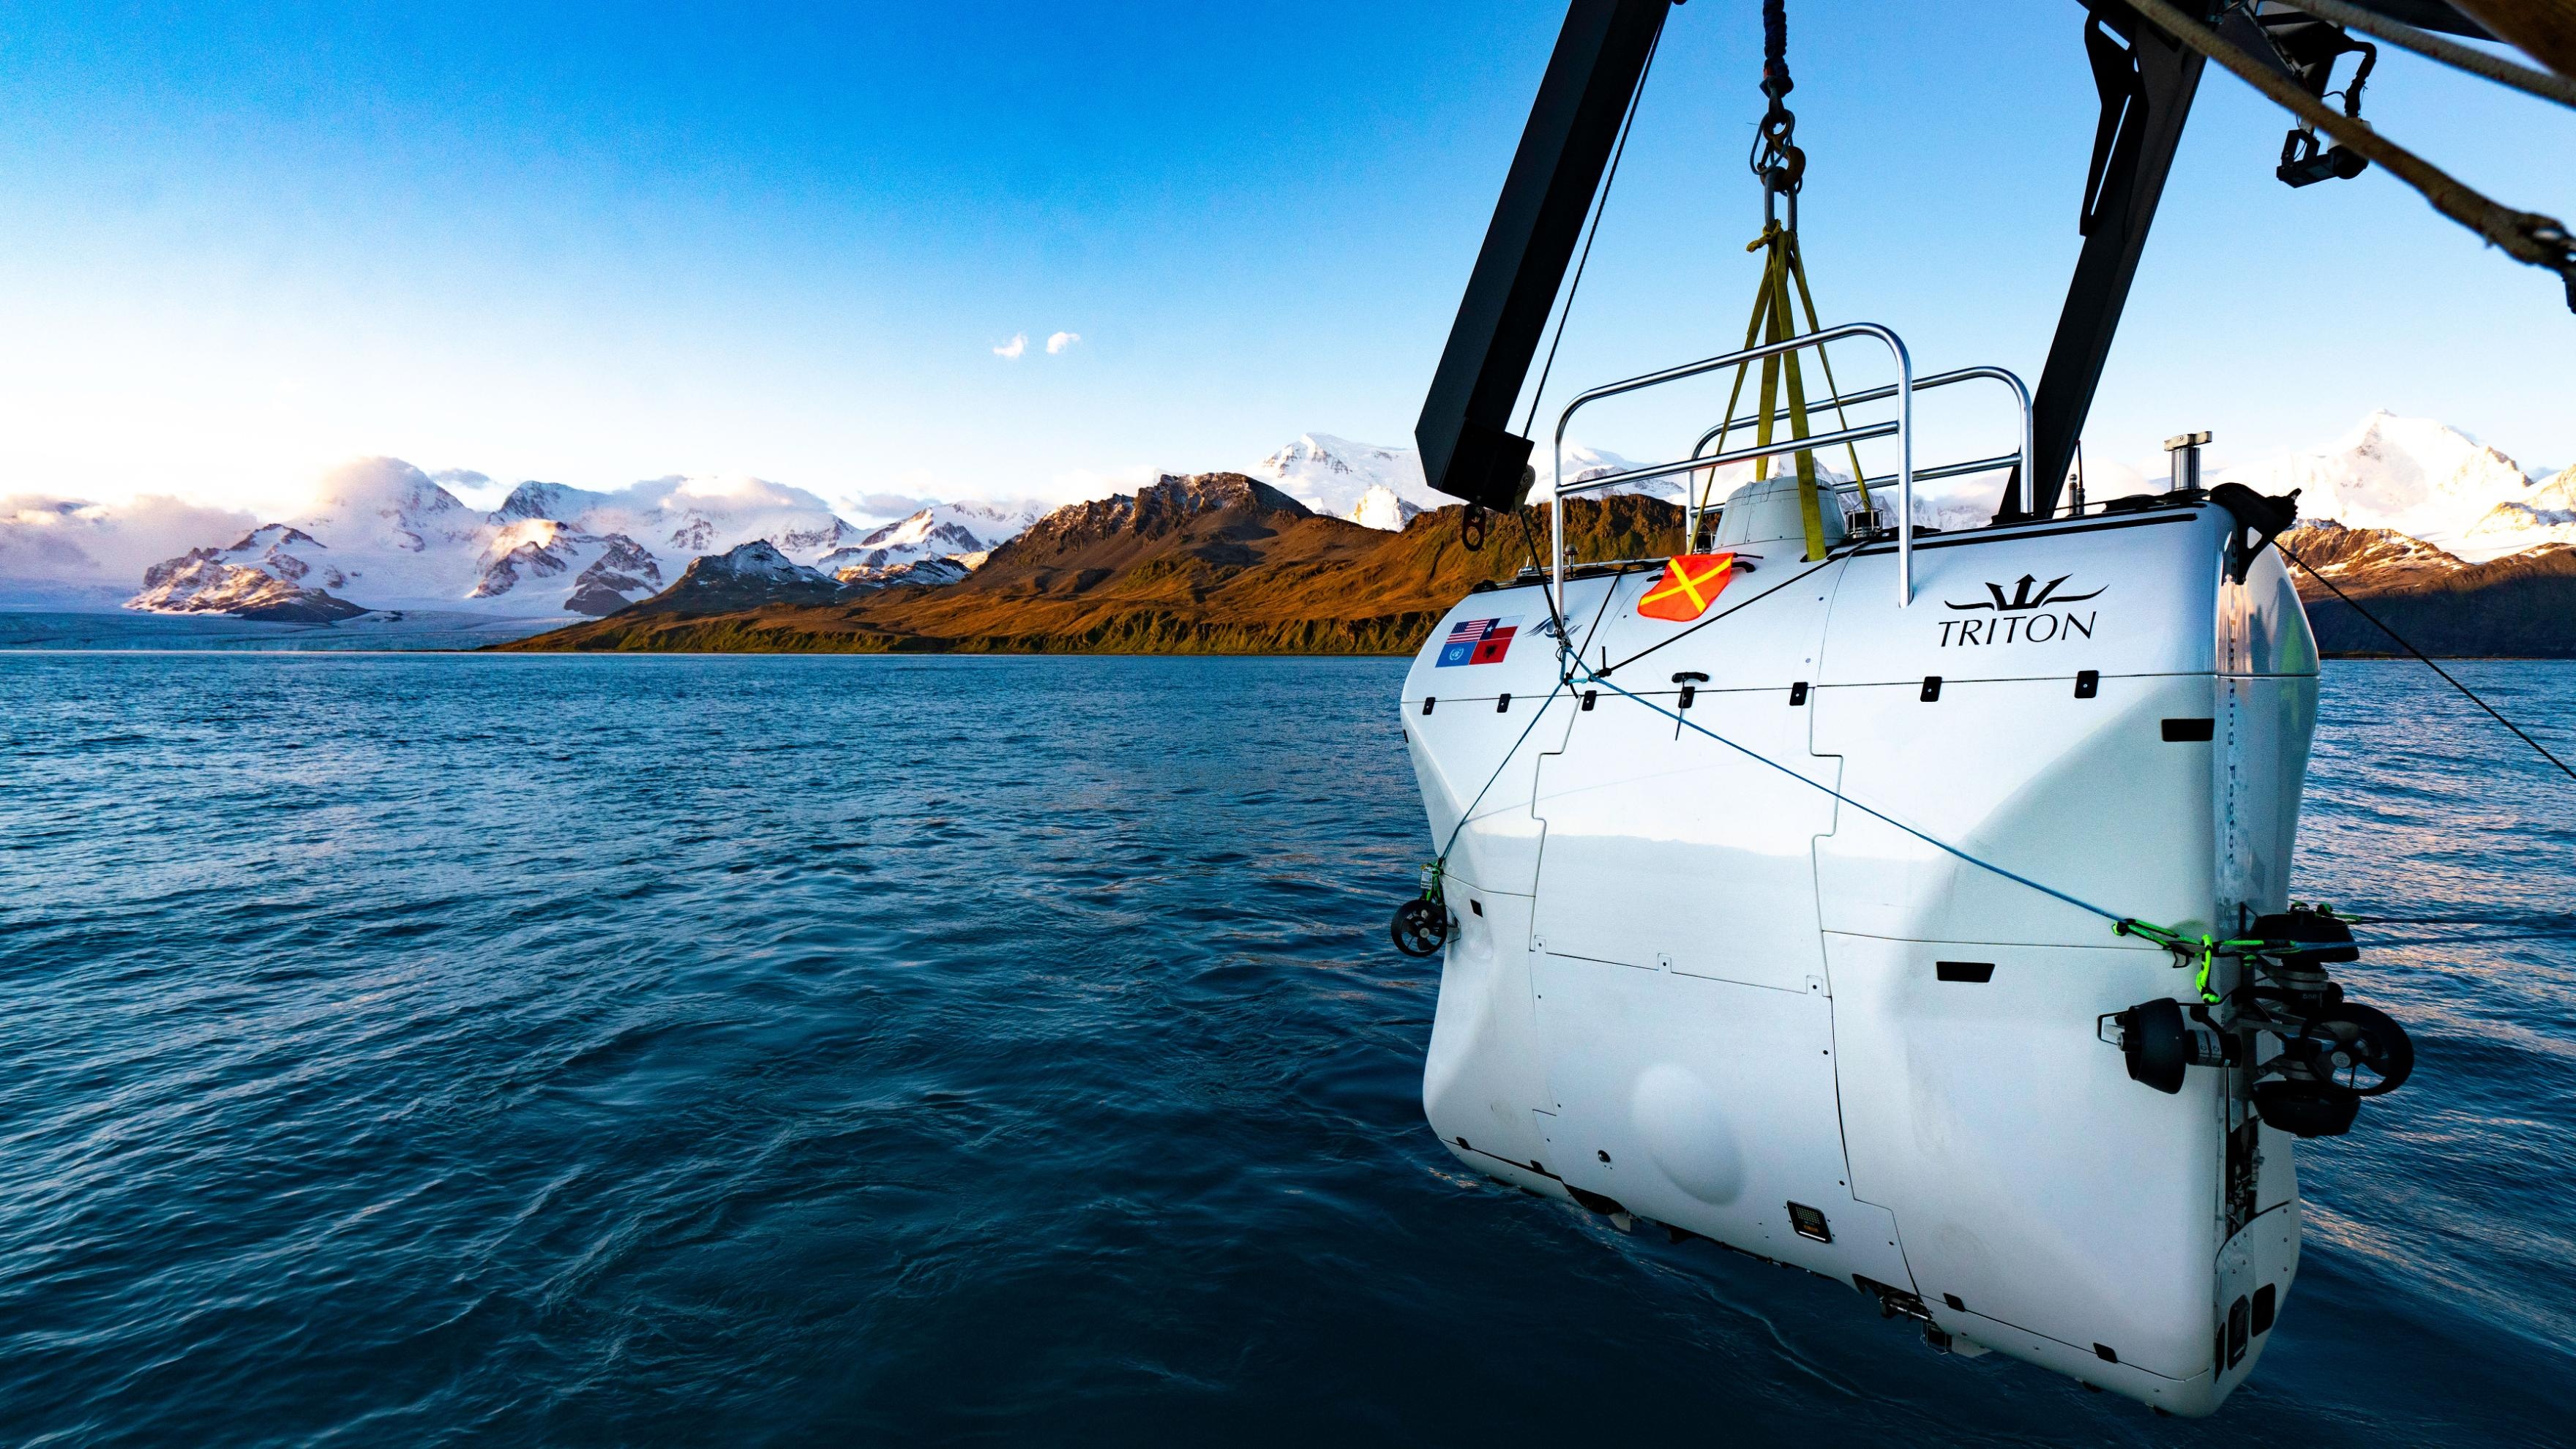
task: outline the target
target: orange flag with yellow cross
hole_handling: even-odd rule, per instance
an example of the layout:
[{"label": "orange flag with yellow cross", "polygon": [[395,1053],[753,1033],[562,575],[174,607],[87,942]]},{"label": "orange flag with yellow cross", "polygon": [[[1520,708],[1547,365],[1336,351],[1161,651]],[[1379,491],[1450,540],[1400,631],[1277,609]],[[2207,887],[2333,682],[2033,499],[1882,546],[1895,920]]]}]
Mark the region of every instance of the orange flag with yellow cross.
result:
[{"label": "orange flag with yellow cross", "polygon": [[1635,612],[1642,617],[1687,623],[1697,618],[1712,604],[1733,576],[1735,554],[1730,552],[1704,555],[1684,555],[1671,558],[1660,580],[1639,599]]}]

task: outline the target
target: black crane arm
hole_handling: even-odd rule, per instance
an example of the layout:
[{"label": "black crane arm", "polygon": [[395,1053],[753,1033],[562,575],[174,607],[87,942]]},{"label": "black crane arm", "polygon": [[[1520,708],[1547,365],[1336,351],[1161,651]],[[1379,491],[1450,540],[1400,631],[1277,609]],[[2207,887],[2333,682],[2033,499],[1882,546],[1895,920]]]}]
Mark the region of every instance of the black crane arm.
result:
[{"label": "black crane arm", "polygon": [[1439,491],[1500,512],[1520,504],[1532,441],[1511,432],[1511,411],[1527,375],[1617,138],[1672,0],[1572,0],[1417,425],[1416,439],[1428,484]]},{"label": "black crane arm", "polygon": [[[2034,470],[2029,486],[2029,515],[2045,516],[2054,510],[2101,378],[2204,66],[2203,59],[2142,18],[2125,0],[2083,0],[2085,45],[2100,96],[2101,111],[2079,223],[2084,241],[2033,401]],[[2362,7],[2414,25],[2484,38],[2486,31],[2442,0],[2350,0]],[[2006,493],[2005,516],[2021,514],[2017,486]],[[2239,11],[2226,17],[2250,35],[2250,25]],[[2200,0],[2185,10],[2216,11],[2219,6]],[[2244,48],[2260,57],[2271,54],[2259,41]]]}]

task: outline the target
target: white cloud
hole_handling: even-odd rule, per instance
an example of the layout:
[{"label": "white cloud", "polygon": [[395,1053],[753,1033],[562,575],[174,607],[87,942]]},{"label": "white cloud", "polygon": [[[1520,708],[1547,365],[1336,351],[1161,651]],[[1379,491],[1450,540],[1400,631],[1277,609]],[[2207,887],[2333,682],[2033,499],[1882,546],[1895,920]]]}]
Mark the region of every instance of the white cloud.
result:
[{"label": "white cloud", "polygon": [[1083,341],[1080,334],[1067,331],[1058,331],[1049,336],[1045,344],[1045,351],[1051,355],[1061,354],[1070,347]]},{"label": "white cloud", "polygon": [[146,567],[200,546],[224,547],[245,535],[258,521],[249,512],[205,506],[166,495],[146,495],[116,505],[44,495],[18,495],[0,499],[0,584],[44,580],[113,581],[135,586]]},{"label": "white cloud", "polygon": [[895,492],[875,491],[845,499],[844,506],[847,511],[862,517],[894,519],[905,517],[943,500]]},{"label": "white cloud", "polygon": [[996,346],[991,350],[996,356],[1009,360],[1016,360],[1024,354],[1027,346],[1027,337],[1024,332],[1014,335],[1007,343]]}]

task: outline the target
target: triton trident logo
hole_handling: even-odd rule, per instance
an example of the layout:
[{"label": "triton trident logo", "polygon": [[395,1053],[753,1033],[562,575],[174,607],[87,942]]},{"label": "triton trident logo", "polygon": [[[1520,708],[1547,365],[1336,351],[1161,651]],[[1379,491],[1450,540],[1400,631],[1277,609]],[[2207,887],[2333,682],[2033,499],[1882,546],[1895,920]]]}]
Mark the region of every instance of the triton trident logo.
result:
[{"label": "triton trident logo", "polygon": [[2098,598],[2106,589],[2074,594],[2059,593],[2072,575],[2062,575],[2040,586],[2034,575],[2025,574],[2018,580],[2009,598],[2001,584],[1986,582],[1987,599],[1963,603],[1945,601],[1945,608],[1960,612],[1991,611],[1991,617],[1941,621],[1941,647],[1980,647],[1998,644],[2044,643],[2062,639],[2092,638],[2099,611],[2075,612],[2054,607]]},{"label": "triton trident logo", "polygon": [[2024,612],[2043,608],[2053,603],[2072,603],[2096,598],[2105,590],[2097,589],[2089,593],[2059,597],[2057,591],[2072,575],[2060,576],[2039,589],[2037,597],[2031,596],[2036,577],[2026,573],[2018,581],[2013,597],[2007,600],[2001,585],[1990,582],[1985,584],[1991,600],[1966,603],[1945,602],[1945,606],[1953,610],[1994,610],[1998,612]]}]

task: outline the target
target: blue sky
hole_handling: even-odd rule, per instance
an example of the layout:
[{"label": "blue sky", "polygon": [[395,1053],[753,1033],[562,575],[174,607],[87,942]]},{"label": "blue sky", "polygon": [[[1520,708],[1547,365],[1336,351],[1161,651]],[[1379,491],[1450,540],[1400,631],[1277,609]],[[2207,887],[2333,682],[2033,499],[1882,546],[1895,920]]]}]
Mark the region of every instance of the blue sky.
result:
[{"label": "blue sky", "polygon": [[[0,21],[0,492],[181,492],[253,505],[290,499],[323,466],[358,453],[599,487],[672,472],[750,472],[835,497],[1061,493],[1139,469],[1242,466],[1305,430],[1405,443],[1562,10],[1554,3],[1021,5],[44,5],[5,2]],[[2214,428],[2221,460],[2325,443],[2373,406],[2445,418],[2535,465],[2576,461],[2576,329],[2550,277],[2483,248],[2384,175],[2290,191],[2269,175],[2287,117],[2213,70],[2087,437],[2097,457],[2141,459],[2169,432]],[[1894,324],[1926,368],[1991,360],[2036,377],[2078,240],[2072,224],[2094,117],[2073,0],[2002,0],[1976,7],[1792,0],[1810,265],[1827,314]],[[1700,0],[1676,12],[1567,342],[1555,391],[1725,349],[1743,326],[1759,200],[1741,162],[1756,113],[1757,6]],[[2387,132],[2518,207],[2576,215],[2576,115],[2384,55],[2367,111]],[[1698,414],[1644,406],[1585,435],[1636,457],[1668,447]],[[1943,437],[1994,423],[1966,404]]]}]

